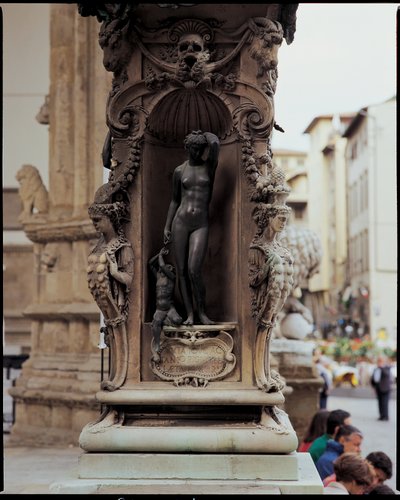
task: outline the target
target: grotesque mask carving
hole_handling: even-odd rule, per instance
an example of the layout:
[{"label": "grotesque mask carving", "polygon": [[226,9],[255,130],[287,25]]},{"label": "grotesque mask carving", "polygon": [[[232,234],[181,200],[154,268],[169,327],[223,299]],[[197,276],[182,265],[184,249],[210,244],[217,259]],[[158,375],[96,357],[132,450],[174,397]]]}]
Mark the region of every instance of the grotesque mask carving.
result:
[{"label": "grotesque mask carving", "polygon": [[255,35],[250,50],[251,57],[256,60],[258,67],[257,77],[261,77],[268,71],[276,69],[278,64],[278,51],[283,39],[283,31],[281,25],[277,21],[273,21],[267,18],[255,18],[250,20],[250,27]]},{"label": "grotesque mask carving", "polygon": [[203,79],[205,74],[205,66],[209,58],[209,52],[205,48],[203,39],[199,34],[193,33],[186,33],[181,36],[178,43],[177,76],[183,81],[193,81],[197,82]]},{"label": "grotesque mask carving", "polygon": [[206,62],[209,58],[208,51],[205,51],[204,47],[204,43],[202,37],[196,34],[186,34],[181,37],[178,44],[178,59],[180,63],[183,62],[189,67],[192,68],[195,63],[202,62]]}]

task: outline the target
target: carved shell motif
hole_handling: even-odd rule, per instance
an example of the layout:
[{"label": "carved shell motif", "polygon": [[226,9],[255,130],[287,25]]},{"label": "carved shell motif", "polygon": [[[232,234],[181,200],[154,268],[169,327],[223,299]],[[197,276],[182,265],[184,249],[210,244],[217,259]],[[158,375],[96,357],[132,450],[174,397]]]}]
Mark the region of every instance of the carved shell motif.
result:
[{"label": "carved shell motif", "polygon": [[162,140],[169,140],[182,142],[188,133],[193,130],[207,130],[222,138],[229,134],[232,128],[232,120],[230,112],[222,100],[212,93],[204,90],[178,89],[166,95],[155,107],[148,120],[148,129],[153,135]]}]

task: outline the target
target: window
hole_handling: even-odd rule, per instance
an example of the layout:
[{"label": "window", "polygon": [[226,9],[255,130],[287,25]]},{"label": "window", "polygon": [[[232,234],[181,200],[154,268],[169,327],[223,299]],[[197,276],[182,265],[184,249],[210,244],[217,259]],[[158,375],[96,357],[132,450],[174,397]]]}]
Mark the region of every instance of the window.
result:
[{"label": "window", "polygon": [[368,271],[369,269],[369,233],[368,229],[365,229],[364,234],[365,232],[364,242],[365,248],[364,246],[365,258],[365,271]]},{"label": "window", "polygon": [[357,212],[358,206],[357,188],[357,187],[356,183],[354,183],[353,188],[353,215],[354,217],[357,215],[358,211]]},{"label": "window", "polygon": [[350,237],[349,242],[349,266],[350,276],[354,275],[353,274],[353,264],[354,260],[353,253],[354,255],[353,243],[353,239],[354,238]]},{"label": "window", "polygon": [[295,219],[303,219],[303,215],[304,211],[303,209],[298,207],[294,207],[293,209],[295,217]]},{"label": "window", "polygon": [[351,159],[353,159],[353,160],[357,158],[357,141],[355,140],[351,147]]},{"label": "window", "polygon": [[364,272],[365,270],[365,231],[363,231],[360,233],[360,237],[361,255],[361,272]]}]

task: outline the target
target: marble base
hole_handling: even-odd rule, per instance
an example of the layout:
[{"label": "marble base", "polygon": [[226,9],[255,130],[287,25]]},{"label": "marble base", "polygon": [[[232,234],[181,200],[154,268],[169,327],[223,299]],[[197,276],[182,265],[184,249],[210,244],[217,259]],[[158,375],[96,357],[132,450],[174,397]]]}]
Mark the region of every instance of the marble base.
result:
[{"label": "marble base", "polygon": [[211,454],[148,454],[83,453],[79,459],[79,478],[84,479],[158,479],[229,480],[233,478],[237,480],[298,480],[298,461],[296,452],[286,455],[251,455],[245,454],[241,455]]},{"label": "marble base", "polygon": [[298,439],[286,413],[278,408],[271,409],[265,408],[262,413],[260,423],[225,423],[205,425],[198,424],[176,425],[164,424],[166,425],[125,425],[119,414],[116,410],[112,410],[99,422],[87,424],[83,429],[80,436],[79,442],[82,449],[89,452],[124,453],[186,453],[281,454],[288,454],[296,450],[298,445]]},{"label": "marble base", "polygon": [[[175,460],[179,465],[186,464],[185,473],[179,472],[180,476],[191,476],[184,479],[171,478],[171,465],[163,455],[148,455],[142,464],[152,457],[153,463],[150,469],[137,471],[137,478],[131,479],[110,479],[106,478],[78,479],[50,484],[49,493],[54,494],[128,494],[132,495],[149,494],[211,494],[215,495],[222,494],[255,494],[259,495],[278,494],[323,494],[323,486],[312,459],[308,453],[294,453],[287,456],[276,455],[272,456],[220,455],[216,456],[221,462],[217,472],[211,467],[207,467],[207,461],[203,460],[202,467],[193,470],[194,465],[199,466],[199,459],[194,455],[174,455]],[[83,458],[93,454],[83,454],[79,464],[80,474],[95,473],[95,465],[99,466],[97,473],[105,474],[101,469],[105,464],[108,468],[106,475],[120,475],[121,458],[116,455],[117,461],[113,461],[112,454],[107,459],[103,456]],[[259,469],[264,460],[268,461],[272,477],[283,473],[280,469],[288,467],[289,475],[293,474],[293,464],[297,462],[296,479],[262,479],[254,478],[258,473],[251,473],[253,461],[255,472]],[[129,465],[129,460],[140,462],[146,455],[127,454],[124,463]],[[241,466],[245,467],[252,475],[246,479],[241,472]],[[221,476],[226,476],[226,480],[218,478],[212,479],[205,477],[207,469],[212,477]],[[168,478],[157,478],[153,476],[165,476]],[[261,475],[265,476],[269,473],[264,471]],[[139,478],[140,475],[146,475],[146,478]],[[149,474],[154,477],[148,480]],[[164,470],[158,467],[164,465]],[[124,472],[128,471],[128,465]],[[237,478],[237,473],[241,479]],[[210,466],[216,463],[212,462]]]}]

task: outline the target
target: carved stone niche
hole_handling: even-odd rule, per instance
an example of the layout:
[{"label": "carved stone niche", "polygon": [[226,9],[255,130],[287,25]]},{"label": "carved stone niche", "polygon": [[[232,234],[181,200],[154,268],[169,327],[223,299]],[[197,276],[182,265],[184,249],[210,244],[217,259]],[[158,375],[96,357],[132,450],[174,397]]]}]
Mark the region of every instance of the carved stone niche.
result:
[{"label": "carved stone niche", "polygon": [[[249,285],[249,249],[257,229],[251,218],[256,202],[284,205],[287,194],[283,179],[273,172],[270,139],[275,123],[273,98],[277,76],[277,49],[285,38],[288,44],[293,40],[297,4],[203,5],[172,7],[153,4],[103,4],[106,8],[80,11],[84,15],[97,15],[101,22],[100,37],[106,69],[115,73],[107,105],[107,123],[109,130],[103,152],[104,165],[110,169],[109,179],[94,201],[99,204],[126,203],[131,218],[122,228],[134,254],[133,279],[129,293],[129,311],[122,327],[110,322],[110,339],[125,336],[120,345],[127,345],[127,352],[119,352],[111,341],[111,379],[118,371],[118,382],[103,386],[95,397],[106,408],[98,421],[87,425],[82,432],[79,444],[88,452],[134,452],[291,453],[297,448],[297,437],[286,414],[277,407],[285,403],[277,373],[269,372],[268,352],[271,327],[252,318],[252,300]],[[152,320],[156,307],[155,282],[148,264],[164,245],[163,234],[172,193],[172,179],[175,168],[186,160],[183,140],[193,129],[216,134],[221,145],[209,210],[209,240],[203,269],[207,314],[215,323],[163,327],[158,352],[152,340]],[[176,287],[173,300],[179,315],[184,316],[182,301]],[[256,353],[257,345],[267,349],[266,353]],[[165,259],[174,262],[172,250]],[[281,307],[285,297],[275,301]]]}]

